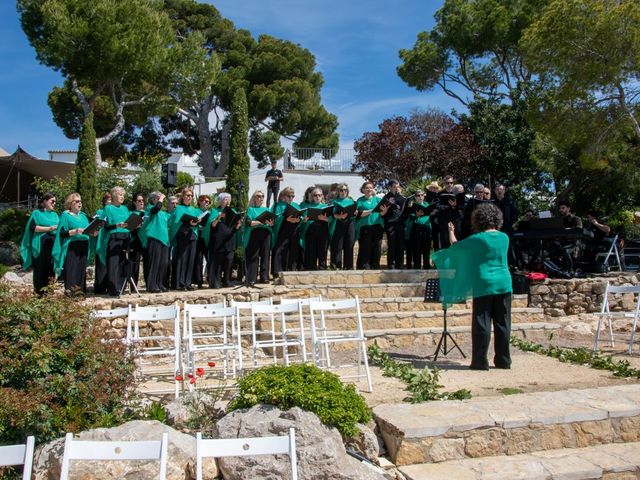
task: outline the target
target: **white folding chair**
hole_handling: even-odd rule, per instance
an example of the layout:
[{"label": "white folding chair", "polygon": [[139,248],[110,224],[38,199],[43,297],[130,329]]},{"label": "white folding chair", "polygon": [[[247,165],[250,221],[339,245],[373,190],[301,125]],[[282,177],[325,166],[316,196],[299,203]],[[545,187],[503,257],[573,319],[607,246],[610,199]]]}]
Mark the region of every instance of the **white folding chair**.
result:
[{"label": "white folding chair", "polygon": [[2,446],[0,446],[0,467],[17,466],[22,465],[23,467],[22,480],[31,480],[34,453],[35,439],[33,436],[28,436],[25,444]]},{"label": "white folding chair", "polygon": [[[631,354],[633,347],[638,318],[640,313],[640,285],[634,286],[617,286],[607,283],[605,290],[601,311],[595,315],[599,316],[595,334],[594,352],[598,350],[598,345],[601,328],[603,323],[605,323],[604,328],[607,328],[609,333],[609,341],[612,347],[614,347],[614,342],[613,321],[616,319],[632,319],[632,323],[630,335],[628,353]],[[612,300],[616,299],[616,295],[624,295],[629,294],[634,295],[635,307],[633,311],[625,311],[618,307],[614,311],[612,308]],[[614,305],[620,302],[616,301]]]},{"label": "white folding chair", "polygon": [[257,301],[239,301],[231,300],[230,305],[238,308],[239,330],[239,335],[250,336],[251,334],[251,309],[253,305],[270,305],[273,303],[271,298]]},{"label": "white folding chair", "polygon": [[[611,268],[616,268],[620,271],[622,271],[622,267],[621,258],[618,247],[618,242],[619,238],[617,234],[611,239],[607,239],[611,241],[610,247],[607,252],[597,253],[596,256],[596,260],[601,260],[603,264]],[[609,261],[612,256],[615,256],[616,263],[610,267]]]},{"label": "white folding chair", "polygon": [[[353,375],[342,375],[342,379],[353,378],[357,379],[366,378],[368,391],[372,392],[372,386],[366,350],[366,340],[363,329],[358,296],[351,299],[315,301],[311,301],[309,305],[311,322],[313,357],[316,365],[320,368],[330,369],[348,367],[354,367],[348,364],[338,365],[332,362],[328,354],[328,348],[331,344],[356,343],[358,355],[356,367],[358,371]],[[345,320],[355,320],[355,331],[342,329],[329,331],[326,324],[327,315],[331,315],[333,321],[338,322],[338,326]]]},{"label": "white folding chair", "polygon": [[[277,350],[282,349],[282,358],[285,365],[289,365],[291,356],[301,353],[302,363],[307,363],[304,328],[301,305],[299,301],[294,303],[271,305],[262,305],[254,304],[251,310],[253,361],[254,367],[258,367],[258,358],[257,353],[259,349],[269,349],[274,364],[278,364]],[[288,353],[294,346],[298,352],[293,354]],[[258,332],[262,332],[263,337],[259,339]],[[295,322],[295,326],[290,325]]]},{"label": "white folding chair", "polygon": [[286,454],[290,457],[291,471],[291,480],[297,480],[297,466],[295,436],[295,428],[291,427],[287,436],[279,436],[244,438],[202,439],[202,432],[198,432],[196,438],[196,480],[202,480],[202,463],[204,458],[214,457],[253,456],[275,454]]},{"label": "white folding chair", "polygon": [[207,356],[207,361],[216,360],[222,363],[223,375],[225,379],[229,377],[236,378],[236,369],[242,371],[242,349],[240,337],[238,333],[238,307],[225,307],[219,304],[185,304],[184,317],[186,321],[185,344],[188,370],[194,375],[196,374],[198,360],[203,354]]},{"label": "white folding chair", "polygon": [[102,461],[109,460],[159,460],[159,480],[166,480],[168,439],[168,433],[163,433],[161,440],[151,441],[92,441],[74,440],[73,433],[66,433],[60,480],[67,480],[69,476],[70,460]]},{"label": "white folding chair", "polygon": [[[137,305],[130,311],[127,330],[127,343],[138,348],[140,357],[159,356],[170,357],[173,361],[174,392],[176,399],[179,395],[180,384],[176,378],[182,371],[180,317],[180,310],[177,304],[166,306],[153,306],[141,307]],[[161,334],[154,334],[150,324],[164,321],[165,332]],[[140,370],[143,375],[143,366],[141,362]]]},{"label": "white folding chair", "polygon": [[98,310],[94,310],[90,313],[92,317],[98,319],[111,319],[120,317],[124,318],[128,318],[129,313],[132,306],[128,305],[130,306],[111,309]]},{"label": "white folding chair", "polygon": [[[282,297],[280,300],[280,304],[284,305],[299,302],[302,308],[303,321],[305,330],[305,341],[311,341],[311,323],[309,307],[311,301],[316,302],[322,301],[322,296],[320,295],[318,296],[313,296],[302,298],[286,298]],[[329,358],[329,351],[328,346],[326,343],[324,346],[325,351],[323,353],[325,356],[325,358]]]}]

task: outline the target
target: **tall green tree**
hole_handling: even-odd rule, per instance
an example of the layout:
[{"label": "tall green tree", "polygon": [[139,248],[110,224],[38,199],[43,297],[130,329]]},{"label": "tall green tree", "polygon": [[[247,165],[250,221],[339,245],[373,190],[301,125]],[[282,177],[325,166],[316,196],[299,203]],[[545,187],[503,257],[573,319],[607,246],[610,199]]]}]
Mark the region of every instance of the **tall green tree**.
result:
[{"label": "tall green tree", "polygon": [[[111,130],[95,140],[98,146],[111,140],[121,132],[125,124],[125,109],[148,101],[153,97],[164,93],[162,85],[166,82],[171,52],[170,46],[175,40],[168,17],[162,10],[159,0],[16,0],[22,27],[35,51],[39,61],[59,72],[64,76],[82,111],[82,121],[90,115],[102,95],[113,103],[113,121]],[[99,148],[95,159],[99,162]]]},{"label": "tall green tree", "polygon": [[400,50],[401,64],[396,71],[403,81],[421,91],[439,88],[450,96],[467,105],[477,98],[491,98],[509,102],[516,95],[527,95],[536,84],[531,72],[525,66],[519,44],[523,32],[537,17],[541,8],[545,6],[548,0],[445,0],[444,5],[435,15],[436,25],[432,30],[419,33],[414,48]]},{"label": "tall green tree", "polygon": [[198,89],[189,89],[194,95],[186,95],[179,87],[172,95],[178,105],[178,117],[164,124],[169,128],[165,132],[178,140],[174,144],[183,148],[189,153],[199,153],[205,176],[219,176],[227,171],[226,147],[229,131],[225,116],[232,111],[232,100],[238,88],[245,89],[247,99],[252,153],[261,162],[269,161],[265,156],[281,156],[280,135],[292,139],[295,147],[337,148],[339,141],[337,133],[337,119],[322,106],[320,92],[323,82],[322,75],[316,71],[315,59],[311,52],[291,42],[260,34],[257,40],[246,30],[236,28],[230,20],[223,18],[214,6],[190,0],[164,0],[164,8],[171,19],[177,39],[189,38],[195,31],[202,35],[203,41],[200,46],[207,58],[216,57],[220,63],[221,71],[209,85],[202,83]]},{"label": "tall green tree", "polygon": [[547,77],[551,82],[552,101],[593,108],[594,112],[603,107],[608,107],[608,112],[631,126],[636,136],[640,138],[640,117],[638,113],[640,68],[640,4],[637,0],[552,0],[540,16],[527,30],[521,42],[522,47],[526,53],[527,66],[541,76]]},{"label": "tall green tree", "polygon": [[76,174],[76,189],[83,201],[83,212],[93,215],[98,208],[97,188],[96,177],[96,136],[93,124],[93,114],[91,111],[85,120],[80,138],[75,170]]},{"label": "tall green tree", "polygon": [[242,88],[238,88],[233,98],[230,123],[231,127],[230,132],[230,158],[226,186],[226,191],[231,194],[232,200],[238,209],[244,211],[248,205],[248,195],[250,162],[248,152],[248,132],[249,128],[248,113],[248,106],[245,92]]}]

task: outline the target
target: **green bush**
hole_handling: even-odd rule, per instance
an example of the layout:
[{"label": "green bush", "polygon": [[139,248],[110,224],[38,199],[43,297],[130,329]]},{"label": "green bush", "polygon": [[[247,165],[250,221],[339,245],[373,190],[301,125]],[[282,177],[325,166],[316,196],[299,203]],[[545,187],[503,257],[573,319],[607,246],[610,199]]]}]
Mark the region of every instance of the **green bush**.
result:
[{"label": "green bush", "polygon": [[53,294],[40,298],[32,294],[11,292],[6,286],[0,286],[0,443],[22,442],[27,435],[35,435],[39,443],[62,436],[67,431],[76,432],[90,428],[112,426],[123,422],[128,412],[125,403],[134,386],[134,362],[123,343],[117,342],[104,342],[105,332],[99,323],[90,320],[88,308],[78,302]]},{"label": "green bush", "polygon": [[322,370],[312,365],[293,365],[288,367],[282,366],[272,366],[259,369],[240,379],[238,383],[239,392],[228,405],[228,411],[251,407],[257,404],[270,404],[284,410],[297,406],[318,416],[325,425],[337,428],[344,437],[353,437],[357,431],[356,424],[369,422],[371,413],[363,397],[357,393],[353,385],[344,385],[337,375]]},{"label": "green bush", "polygon": [[9,208],[4,210],[0,211],[0,240],[10,241],[18,245],[20,244],[28,218],[26,210]]}]

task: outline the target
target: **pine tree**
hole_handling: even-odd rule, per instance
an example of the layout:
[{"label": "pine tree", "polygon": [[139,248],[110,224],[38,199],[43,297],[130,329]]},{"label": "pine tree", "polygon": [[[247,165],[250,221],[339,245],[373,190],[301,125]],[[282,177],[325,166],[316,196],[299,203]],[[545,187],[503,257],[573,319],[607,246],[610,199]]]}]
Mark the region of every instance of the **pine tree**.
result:
[{"label": "pine tree", "polygon": [[248,203],[248,199],[249,175],[250,165],[248,153],[248,132],[249,128],[247,99],[244,89],[238,88],[235,93],[232,102],[229,164],[226,187],[226,191],[232,195],[232,202],[236,209],[244,211],[247,207]]},{"label": "pine tree", "polygon": [[93,125],[93,113],[91,112],[84,121],[80,138],[76,166],[76,190],[81,196],[83,203],[83,211],[88,214],[93,215],[97,209],[98,204],[96,182],[96,134]]}]

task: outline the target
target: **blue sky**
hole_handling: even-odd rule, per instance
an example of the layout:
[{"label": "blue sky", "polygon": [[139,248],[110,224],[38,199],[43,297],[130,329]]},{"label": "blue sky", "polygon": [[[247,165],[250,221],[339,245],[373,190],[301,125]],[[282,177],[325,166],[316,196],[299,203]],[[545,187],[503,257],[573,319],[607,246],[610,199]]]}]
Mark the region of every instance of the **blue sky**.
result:
[{"label": "blue sky", "polygon": [[[210,2],[239,27],[249,29],[255,36],[265,33],[297,43],[311,51],[325,80],[321,96],[325,107],[338,117],[341,144],[347,148],[366,131],[376,131],[379,123],[389,117],[408,114],[414,108],[438,107],[446,112],[462,106],[439,91],[420,92],[407,86],[397,75],[395,70],[399,63],[398,51],[403,48],[411,48],[419,32],[433,28],[433,15],[442,4],[442,0],[347,0],[219,0]],[[56,72],[39,64],[21,29],[13,0],[3,0],[0,4],[0,89],[0,146],[11,153],[19,145],[38,157],[46,158],[48,150],[77,149],[77,140],[67,139],[53,121],[46,97],[53,86],[62,84],[62,79]]]}]

